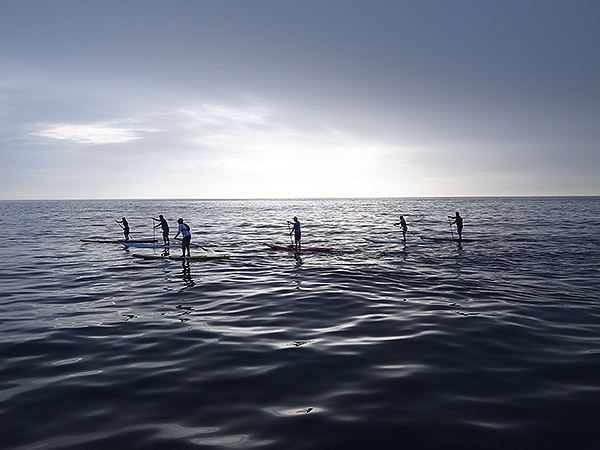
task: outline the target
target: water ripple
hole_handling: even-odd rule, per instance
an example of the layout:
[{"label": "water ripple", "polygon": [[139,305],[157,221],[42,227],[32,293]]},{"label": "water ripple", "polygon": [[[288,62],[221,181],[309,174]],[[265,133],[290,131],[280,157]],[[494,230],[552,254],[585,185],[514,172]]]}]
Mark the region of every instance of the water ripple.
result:
[{"label": "water ripple", "polygon": [[[599,307],[600,199],[484,199],[384,199],[334,200],[3,202],[7,217],[19,224],[25,220],[41,232],[32,252],[24,253],[2,242],[0,318],[0,432],[6,449],[179,449],[196,448],[325,449],[400,448],[423,449],[596,449],[600,435],[595,425],[600,394],[600,311]],[[128,217],[137,235],[152,234],[147,218],[159,212],[170,218],[184,215],[192,225],[195,241],[232,255],[229,260],[211,262],[139,261],[117,244],[86,244],[74,241],[62,226],[85,217],[89,236],[112,237],[119,233],[105,217]],[[398,238],[393,223],[402,212],[415,234],[449,235],[445,217],[458,208],[466,219],[465,233],[480,240],[471,243],[427,242],[411,238],[407,244],[374,245],[363,237]],[[286,218],[300,216],[307,245],[336,247],[332,254],[295,254],[267,249],[261,242],[288,242]],[[545,225],[544,217],[559,213],[564,218],[560,234]]]}]

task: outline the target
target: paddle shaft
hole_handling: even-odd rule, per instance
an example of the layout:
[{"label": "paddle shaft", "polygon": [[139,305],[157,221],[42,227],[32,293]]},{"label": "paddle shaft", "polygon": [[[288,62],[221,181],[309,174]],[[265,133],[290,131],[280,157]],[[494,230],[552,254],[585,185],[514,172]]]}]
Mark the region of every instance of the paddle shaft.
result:
[{"label": "paddle shaft", "polygon": [[[417,235],[409,229],[407,227],[407,231],[413,235],[413,236],[417,237]],[[392,224],[395,226],[399,226],[397,227],[401,226],[397,224]]]},{"label": "paddle shaft", "polygon": [[290,223],[291,222],[287,221],[288,231],[289,237],[290,235],[291,245],[293,246],[295,245],[292,236],[292,231],[290,227]]},{"label": "paddle shaft", "polygon": [[[208,249],[207,249],[204,247],[198,244],[193,244],[197,246],[204,251],[213,251]],[[173,239],[180,241],[183,239],[180,238],[176,238],[174,237]]]},{"label": "paddle shaft", "polygon": [[[125,228],[121,225],[122,224],[118,221],[115,222],[123,229],[121,230],[125,230]],[[129,232],[128,234],[130,235],[133,233]]]}]

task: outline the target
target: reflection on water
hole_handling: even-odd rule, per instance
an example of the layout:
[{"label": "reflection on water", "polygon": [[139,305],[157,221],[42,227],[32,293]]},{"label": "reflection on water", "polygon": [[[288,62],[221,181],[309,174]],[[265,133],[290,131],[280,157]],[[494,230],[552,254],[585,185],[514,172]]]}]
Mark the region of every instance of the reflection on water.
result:
[{"label": "reflection on water", "polygon": [[192,277],[190,262],[186,260],[185,259],[182,263],[182,273],[183,277],[182,277],[185,284],[187,288],[195,286],[195,283]]},{"label": "reflection on water", "polygon": [[303,262],[303,260],[300,252],[294,252],[294,258],[296,262],[295,267],[295,268],[299,268],[302,266]]}]

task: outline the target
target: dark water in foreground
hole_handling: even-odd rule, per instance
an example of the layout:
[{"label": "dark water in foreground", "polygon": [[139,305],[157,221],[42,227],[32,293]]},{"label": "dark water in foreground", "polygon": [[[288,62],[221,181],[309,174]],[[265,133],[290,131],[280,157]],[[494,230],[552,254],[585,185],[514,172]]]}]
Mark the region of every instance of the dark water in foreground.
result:
[{"label": "dark water in foreground", "polygon": [[[7,449],[494,449],[600,449],[600,198],[593,198],[296,200],[224,201],[74,201],[0,202],[3,239],[0,243],[0,447]],[[154,253],[152,249],[127,250],[116,244],[82,244],[79,237],[120,238],[117,220],[125,215],[132,225],[132,238],[152,237],[151,218],[163,213],[173,224],[182,215],[192,227],[193,241],[230,254],[232,259],[200,262],[146,261],[131,257],[132,253]],[[458,209],[465,218],[465,237],[481,239],[473,243],[424,242],[411,235],[407,245],[373,245],[362,238],[394,238],[398,230],[391,225],[404,213],[415,235],[451,236],[446,216]],[[295,254],[268,249],[262,242],[288,243],[286,220],[295,214],[302,220],[304,245],[337,248],[332,254]]]}]

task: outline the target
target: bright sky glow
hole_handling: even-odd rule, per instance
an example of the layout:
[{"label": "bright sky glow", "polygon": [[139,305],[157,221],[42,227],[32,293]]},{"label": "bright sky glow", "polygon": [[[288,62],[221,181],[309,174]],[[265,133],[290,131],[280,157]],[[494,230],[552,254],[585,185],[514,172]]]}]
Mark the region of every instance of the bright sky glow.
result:
[{"label": "bright sky glow", "polygon": [[109,0],[102,2],[87,0],[7,0],[0,3],[0,199],[55,198],[216,198],[513,195],[600,195],[600,83],[600,3],[594,1],[552,2],[527,0],[500,2],[424,0],[420,1],[305,0],[296,2],[225,0]]}]

